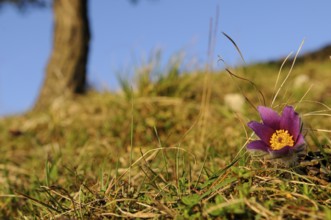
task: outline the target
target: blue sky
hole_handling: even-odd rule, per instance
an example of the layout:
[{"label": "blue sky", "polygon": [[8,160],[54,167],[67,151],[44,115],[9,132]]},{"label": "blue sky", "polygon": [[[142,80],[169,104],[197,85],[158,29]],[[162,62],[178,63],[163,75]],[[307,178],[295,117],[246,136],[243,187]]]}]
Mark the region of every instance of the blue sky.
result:
[{"label": "blue sky", "polygon": [[[142,63],[156,49],[162,49],[162,59],[166,62],[172,56],[182,50],[191,59],[201,63],[206,61],[210,18],[215,16],[217,6],[219,6],[219,13],[218,32],[216,37],[215,56],[220,55],[231,65],[240,64],[240,57],[231,44],[221,33],[223,31],[232,37],[240,48],[247,62],[255,62],[284,57],[292,51],[296,51],[304,38],[303,51],[315,50],[331,42],[331,31],[329,27],[331,19],[331,1],[327,0],[316,1],[288,0],[267,1],[263,0],[246,1],[230,0],[142,0],[136,5],[130,4],[128,0],[90,0],[89,11],[92,33],[91,50],[88,68],[88,78],[92,84],[105,87],[114,90],[118,88],[116,75]],[[0,115],[14,114],[24,112],[32,106],[42,83],[44,70],[52,48],[52,9],[32,10],[26,14],[21,14],[11,7],[5,7],[0,12]]]}]

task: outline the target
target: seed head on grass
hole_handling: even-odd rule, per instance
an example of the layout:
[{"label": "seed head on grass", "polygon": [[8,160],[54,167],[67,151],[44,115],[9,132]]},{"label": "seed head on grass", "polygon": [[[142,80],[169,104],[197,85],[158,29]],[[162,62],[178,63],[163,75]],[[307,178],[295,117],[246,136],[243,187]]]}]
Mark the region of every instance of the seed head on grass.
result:
[{"label": "seed head on grass", "polygon": [[297,154],[301,152],[305,149],[306,144],[303,136],[301,132],[301,120],[297,112],[295,112],[292,106],[285,106],[281,115],[280,115],[272,109],[264,106],[259,106],[258,110],[262,120],[262,123],[254,121],[249,122],[248,125],[255,133],[261,140],[255,140],[251,142],[247,145],[247,149],[252,150],[258,150],[263,151],[270,154],[271,158],[280,158],[288,165],[295,163],[297,158]]}]

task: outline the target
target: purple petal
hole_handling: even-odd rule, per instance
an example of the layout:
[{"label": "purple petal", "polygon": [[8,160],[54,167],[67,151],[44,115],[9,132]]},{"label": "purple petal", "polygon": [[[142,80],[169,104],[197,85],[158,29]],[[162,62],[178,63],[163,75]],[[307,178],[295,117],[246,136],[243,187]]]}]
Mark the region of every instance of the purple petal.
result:
[{"label": "purple petal", "polygon": [[269,146],[267,144],[260,140],[255,140],[257,141],[253,141],[248,144],[247,145],[247,149],[252,150],[259,150],[267,152],[269,151]]},{"label": "purple petal", "polygon": [[300,129],[301,123],[300,118],[298,115],[291,106],[286,106],[283,110],[280,122],[280,128],[282,128],[288,130],[291,135],[292,135],[294,140],[296,140],[297,139],[299,134],[300,134]]},{"label": "purple petal", "polygon": [[275,130],[271,128],[266,125],[259,123],[255,121],[252,121],[248,123],[248,125],[262,141],[268,145],[269,145],[270,139],[272,135],[275,131]]},{"label": "purple petal", "polygon": [[274,130],[278,130],[280,125],[280,122],[281,118],[279,114],[270,108],[268,108],[264,106],[258,106],[258,110],[262,119],[263,123],[268,126],[274,129]]}]

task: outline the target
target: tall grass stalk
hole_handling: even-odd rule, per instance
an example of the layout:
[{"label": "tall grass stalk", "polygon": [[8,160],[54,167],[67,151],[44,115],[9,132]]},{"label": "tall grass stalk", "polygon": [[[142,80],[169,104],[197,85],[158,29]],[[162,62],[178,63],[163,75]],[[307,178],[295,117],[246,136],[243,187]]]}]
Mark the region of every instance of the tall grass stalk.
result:
[{"label": "tall grass stalk", "polygon": [[132,86],[131,87],[131,118],[130,135],[130,154],[129,171],[129,181],[128,194],[131,188],[131,170],[132,166],[133,150],[133,142],[134,124],[134,96]]},{"label": "tall grass stalk", "polygon": [[273,106],[276,99],[277,98],[279,93],[283,87],[287,80],[291,74],[297,58],[303,46],[304,42],[304,40],[303,40],[300,45],[294,57],[292,64],[288,73],[278,89],[272,101],[271,106]]}]

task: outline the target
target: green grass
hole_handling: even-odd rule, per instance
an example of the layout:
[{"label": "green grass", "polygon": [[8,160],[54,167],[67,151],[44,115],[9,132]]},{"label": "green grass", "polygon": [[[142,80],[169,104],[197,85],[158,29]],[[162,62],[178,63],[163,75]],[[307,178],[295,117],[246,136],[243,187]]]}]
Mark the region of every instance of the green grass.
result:
[{"label": "green grass", "polygon": [[[250,82],[233,77],[225,72],[206,73],[202,70],[194,72],[180,72],[177,63],[165,73],[153,77],[150,69],[142,68],[132,85],[122,79],[122,91],[118,93],[100,92],[91,92],[84,97],[76,97],[72,100],[57,100],[49,110],[4,118],[0,122],[0,202],[1,218],[35,219],[66,218],[86,219],[131,218],[167,218],[186,219],[190,218],[245,219],[331,219],[331,190],[330,183],[318,177],[299,172],[294,168],[285,168],[275,162],[246,152],[245,145],[251,132],[246,130],[246,123],[251,120],[258,120],[258,114],[247,102],[243,107],[242,112],[236,113],[223,104],[226,93],[243,93],[254,106],[263,104],[263,98],[269,107],[275,93],[274,88],[280,64],[257,64],[230,70],[237,75],[254,82],[256,88]],[[302,117],[309,150],[321,150],[330,145],[330,124],[331,88],[328,81],[331,61],[315,62],[297,64],[275,102],[274,108],[279,111],[286,104],[294,105]],[[307,75],[310,81],[295,88],[294,83],[299,74]],[[280,76],[281,83],[290,68],[286,64]]]}]

